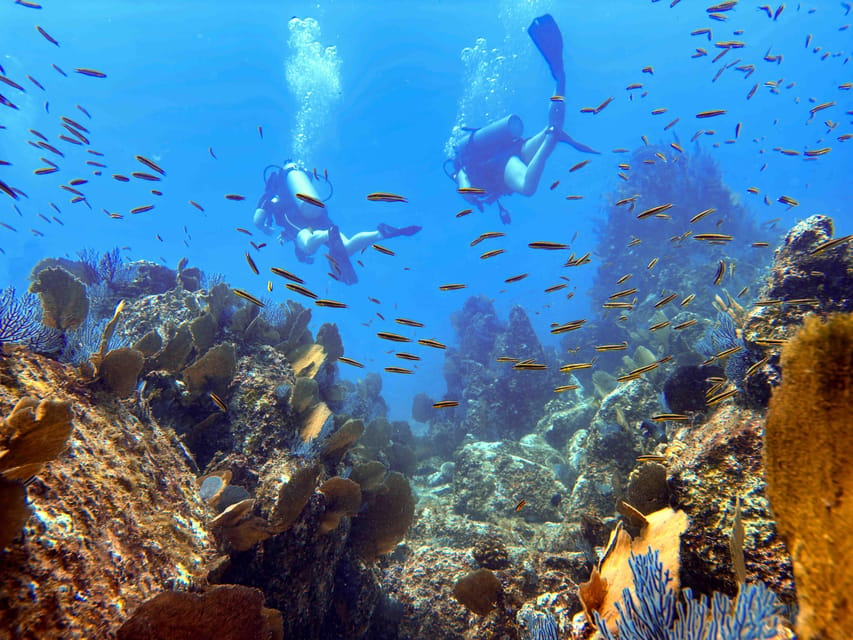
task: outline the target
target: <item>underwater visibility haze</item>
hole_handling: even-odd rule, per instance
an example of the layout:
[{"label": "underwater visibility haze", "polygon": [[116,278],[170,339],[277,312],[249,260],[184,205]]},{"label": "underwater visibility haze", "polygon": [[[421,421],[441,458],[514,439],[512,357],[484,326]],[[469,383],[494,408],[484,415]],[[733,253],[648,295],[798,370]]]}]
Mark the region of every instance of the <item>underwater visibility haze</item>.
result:
[{"label": "underwater visibility haze", "polygon": [[0,414],[0,638],[582,639],[853,638],[851,504],[853,333],[853,72],[850,3],[830,0],[770,4],[681,0],[393,2],[219,2],[3,0],[0,14]]}]

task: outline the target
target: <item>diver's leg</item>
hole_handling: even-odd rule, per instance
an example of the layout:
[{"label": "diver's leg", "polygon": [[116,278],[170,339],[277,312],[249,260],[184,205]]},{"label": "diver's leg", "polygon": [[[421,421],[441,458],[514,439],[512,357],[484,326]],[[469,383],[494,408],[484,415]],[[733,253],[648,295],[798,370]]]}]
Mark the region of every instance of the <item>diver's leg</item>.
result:
[{"label": "diver's leg", "polygon": [[547,161],[557,144],[557,133],[555,129],[549,127],[544,140],[527,165],[517,156],[512,156],[507,162],[504,172],[504,179],[507,186],[514,191],[526,196],[530,196],[534,194],[537,188]]},{"label": "diver's leg", "polygon": [[313,231],[306,228],[299,231],[294,241],[300,251],[306,255],[311,255],[316,252],[320,246],[327,243],[328,239],[328,230],[317,230]]},{"label": "diver's leg", "polygon": [[379,231],[368,231],[358,233],[349,238],[342,233],[340,234],[343,245],[348,255],[350,256],[381,240],[382,236]]},{"label": "diver's leg", "polygon": [[526,165],[530,162],[535,154],[540,148],[542,144],[546,139],[548,128],[546,127],[540,132],[524,141],[520,154],[522,160]]}]

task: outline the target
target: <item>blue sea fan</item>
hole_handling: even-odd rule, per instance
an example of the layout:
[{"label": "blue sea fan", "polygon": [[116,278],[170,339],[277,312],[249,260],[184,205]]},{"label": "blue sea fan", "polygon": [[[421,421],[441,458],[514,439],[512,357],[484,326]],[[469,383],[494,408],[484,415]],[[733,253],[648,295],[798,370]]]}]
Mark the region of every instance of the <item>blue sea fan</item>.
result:
[{"label": "blue sea fan", "polygon": [[774,593],[762,583],[743,586],[734,602],[721,593],[714,593],[710,601],[705,595],[694,600],[691,589],[684,589],[682,593],[683,601],[676,603],[676,594],[666,586],[672,580],[658,558],[658,550],[650,550],[645,554],[638,556],[632,554],[629,562],[634,584],[634,596],[629,588],[623,589],[623,602],[616,605],[619,615],[617,626],[618,634],[613,634],[605,625],[598,612],[594,612],[595,622],[605,640],[676,640],[770,640],[775,637],[778,619],[779,604]]}]

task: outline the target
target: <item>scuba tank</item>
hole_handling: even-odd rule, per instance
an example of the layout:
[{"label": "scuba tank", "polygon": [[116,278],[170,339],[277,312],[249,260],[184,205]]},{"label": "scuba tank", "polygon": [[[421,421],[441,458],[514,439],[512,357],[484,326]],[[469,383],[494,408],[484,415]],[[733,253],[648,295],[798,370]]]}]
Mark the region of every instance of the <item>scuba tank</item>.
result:
[{"label": "scuba tank", "polygon": [[299,210],[300,214],[307,220],[314,220],[324,215],[324,209],[296,197],[296,194],[302,194],[310,197],[316,200],[321,200],[311,180],[310,176],[293,162],[288,162],[283,167],[288,194],[294,207]]},{"label": "scuba tank", "polygon": [[466,140],[457,148],[457,158],[461,160],[463,166],[469,162],[471,158],[488,158],[505,148],[522,136],[523,130],[523,122],[518,115],[512,114],[486,126],[472,131]]}]

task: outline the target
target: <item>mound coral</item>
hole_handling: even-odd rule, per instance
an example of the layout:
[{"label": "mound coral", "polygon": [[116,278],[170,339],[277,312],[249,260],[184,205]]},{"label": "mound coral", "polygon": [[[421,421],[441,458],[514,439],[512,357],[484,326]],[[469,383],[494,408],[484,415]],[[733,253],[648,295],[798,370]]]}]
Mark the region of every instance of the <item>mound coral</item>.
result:
[{"label": "mound coral", "polygon": [[378,556],[391,552],[405,535],[413,520],[415,501],[409,482],[403,475],[397,472],[390,472],[381,486],[364,496],[365,509],[353,523],[351,535],[352,544],[362,558],[368,561],[375,560]]},{"label": "mound coral", "polygon": [[233,640],[278,640],[283,638],[281,613],[277,610],[264,608],[264,595],[261,590],[239,585],[222,585],[213,588],[201,595],[176,592],[164,592],[142,604],[128,620],[117,630],[116,637],[120,640],[150,640],[154,638],[169,638],[176,640],[195,638],[227,638]]},{"label": "mound coral", "polygon": [[813,316],[807,317],[803,327],[783,348],[781,357],[783,380],[771,398],[765,433],[767,491],[780,531],[792,553],[800,608],[797,629],[804,640],[815,638],[839,639],[853,637],[853,608],[850,595],[853,591],[853,538],[849,532],[853,518],[853,426],[850,409],[853,399],[853,314],[832,315],[825,323]]},{"label": "mound coral", "polygon": [[480,569],[470,573],[458,580],[453,590],[453,594],[459,602],[475,613],[482,616],[487,614],[493,609],[502,592],[502,586],[496,575],[490,569]]}]

